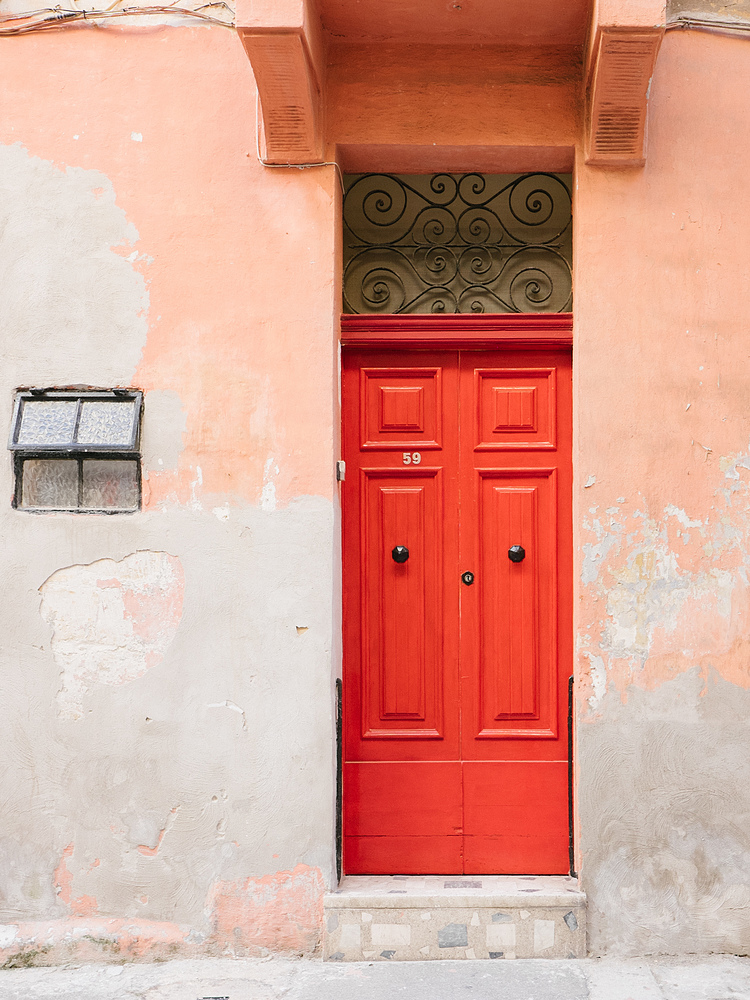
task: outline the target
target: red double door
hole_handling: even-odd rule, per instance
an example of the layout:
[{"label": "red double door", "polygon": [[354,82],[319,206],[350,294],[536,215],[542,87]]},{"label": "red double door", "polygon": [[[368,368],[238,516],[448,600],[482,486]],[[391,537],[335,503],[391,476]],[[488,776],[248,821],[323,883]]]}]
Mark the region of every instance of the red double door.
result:
[{"label": "red double door", "polygon": [[344,454],[347,469],[343,492],[344,550],[344,680],[343,861],[346,874],[563,873],[568,871],[567,686],[571,666],[571,394],[569,349],[535,350],[345,350],[343,369]]}]

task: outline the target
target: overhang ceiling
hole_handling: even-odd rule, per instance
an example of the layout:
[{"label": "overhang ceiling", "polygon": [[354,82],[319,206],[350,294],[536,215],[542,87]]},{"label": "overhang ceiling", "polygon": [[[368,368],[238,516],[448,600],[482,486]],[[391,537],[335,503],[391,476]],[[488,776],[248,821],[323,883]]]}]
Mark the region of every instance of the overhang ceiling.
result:
[{"label": "overhang ceiling", "polygon": [[585,45],[592,0],[317,0],[322,24],[331,41],[362,43],[384,42],[389,43],[526,45]]},{"label": "overhang ceiling", "polygon": [[[467,149],[475,162],[478,149],[573,147],[579,122],[585,124],[585,161],[598,166],[641,166],[645,161],[646,113],[656,59],[666,27],[666,0],[237,0],[237,30],[252,63],[263,115],[264,161],[274,164],[319,165],[335,146],[354,150],[398,147],[413,164],[413,149],[442,148],[444,165],[456,150]],[[540,122],[545,134],[529,134],[525,121]],[[583,91],[587,105],[585,120],[576,112]],[[557,134],[572,111],[574,127]],[[388,125],[383,136],[373,124],[383,121]]]}]

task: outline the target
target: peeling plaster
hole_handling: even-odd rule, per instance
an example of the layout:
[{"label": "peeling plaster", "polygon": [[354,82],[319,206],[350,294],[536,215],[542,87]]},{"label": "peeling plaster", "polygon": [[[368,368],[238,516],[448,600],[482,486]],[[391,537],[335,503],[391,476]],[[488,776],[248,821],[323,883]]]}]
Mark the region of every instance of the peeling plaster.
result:
[{"label": "peeling plaster", "polygon": [[149,296],[143,275],[126,256],[140,235],[118,204],[111,180],[99,171],[74,166],[62,167],[29,154],[20,143],[0,147],[0,324],[13,335],[3,356],[2,382],[7,388],[23,385],[129,385],[146,341]]},{"label": "peeling plaster", "polygon": [[672,676],[679,660],[684,670],[706,657],[726,676],[738,674],[731,664],[725,672],[719,650],[731,657],[731,649],[744,635],[750,602],[745,552],[750,552],[749,480],[737,470],[750,468],[747,455],[735,455],[719,461],[722,477],[713,490],[719,508],[703,518],[674,503],[665,504],[659,516],[651,516],[643,498],[635,509],[609,507],[609,520],[600,518],[584,521],[584,529],[594,540],[582,543],[581,580],[587,600],[592,602],[591,624],[578,638],[578,647],[589,665],[587,703],[594,710],[602,698],[602,666],[608,681],[615,684],[623,697],[630,682],[651,688]]},{"label": "peeling plaster", "polygon": [[213,886],[206,903],[206,908],[211,914],[215,936],[226,942],[227,952],[233,955],[256,954],[264,949],[287,951],[303,954],[313,952],[318,945],[323,919],[323,903],[324,883],[319,869],[300,864],[291,871],[233,882],[220,882]]},{"label": "peeling plaster", "polygon": [[[0,963],[18,951],[48,948],[33,961],[104,960],[215,953],[235,945],[213,934],[213,917],[204,909],[213,885],[266,878],[303,864],[320,871],[327,886],[334,875],[331,678],[331,593],[320,581],[331,574],[333,518],[330,502],[318,497],[299,499],[272,512],[232,503],[230,520],[220,521],[210,511],[227,498],[206,494],[204,511],[184,507],[118,519],[41,518],[0,511],[15,547],[7,635],[1,654],[4,704],[13,724],[0,728],[0,761],[6,796],[6,819],[0,834],[0,926],[19,926],[18,937]],[[81,716],[73,722],[59,715],[60,669],[50,650],[50,625],[39,613],[39,581],[71,566],[92,568],[83,596],[97,580],[128,579],[127,561],[137,552],[158,552],[166,537],[186,576],[182,618],[161,664],[131,681],[113,686],[88,677]],[[61,873],[69,886],[69,903],[64,903],[55,889]],[[104,587],[104,598],[112,598],[118,588]]]},{"label": "peeling plaster", "polygon": [[135,680],[161,661],[176,632],[182,613],[183,577],[179,559],[162,552],[139,551],[117,562],[106,558],[87,565],[71,566],[56,572],[40,586],[42,618],[52,627],[51,648],[55,662],[60,671],[61,685],[57,695],[58,717],[72,719],[81,718],[85,693],[96,684],[117,685]]},{"label": "peeling plaster", "polygon": [[[204,931],[175,922],[101,917],[93,911],[55,920],[22,921],[12,924],[0,924],[0,964],[7,962],[29,965],[54,965],[73,960],[79,962],[120,962],[124,960],[162,960],[166,958],[213,955],[239,956],[266,955],[269,951],[311,955],[319,950],[322,927],[324,882],[319,869],[299,863],[293,870],[242,879],[235,882],[220,881],[211,886],[203,907],[208,929]],[[69,857],[73,850],[70,844],[64,858]]]},{"label": "peeling plaster", "polygon": [[672,488],[688,501],[653,504],[644,493],[635,493],[629,505],[605,507],[606,517],[590,511],[581,548],[582,626],[578,635],[581,713],[577,736],[580,816],[580,869],[588,900],[589,943],[594,954],[633,955],[648,953],[722,952],[749,954],[746,913],[750,903],[750,840],[747,835],[747,762],[750,757],[746,723],[750,693],[750,591],[747,574],[750,560],[750,466],[747,453],[732,452],[707,467],[700,457],[700,489]]},{"label": "peeling plaster", "polygon": [[276,486],[272,476],[279,476],[279,469],[278,464],[274,465],[274,459],[273,455],[269,455],[264,466],[264,484],[262,489],[260,501],[261,509],[268,511],[272,511],[276,509],[277,502],[276,493]]}]

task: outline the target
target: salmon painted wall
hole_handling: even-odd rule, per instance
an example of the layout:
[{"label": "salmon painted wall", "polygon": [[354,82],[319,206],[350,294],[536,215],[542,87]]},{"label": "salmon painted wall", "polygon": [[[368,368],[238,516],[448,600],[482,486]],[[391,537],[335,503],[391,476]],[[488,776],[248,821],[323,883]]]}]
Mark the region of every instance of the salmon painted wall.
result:
[{"label": "salmon painted wall", "polygon": [[333,685],[338,639],[336,490],[337,382],[335,247],[339,189],[333,169],[268,171],[255,158],[255,86],[248,61],[232,29],[150,26],[90,27],[2,40],[3,115],[0,124],[0,306],[3,364],[0,373],[0,410],[8,427],[13,391],[23,385],[137,386],[144,389],[144,511],[132,516],[31,515],[11,510],[11,460],[0,463],[4,604],[0,691],[6,722],[0,729],[0,762],[4,801],[0,854],[0,962],[54,961],[71,957],[151,957],[195,951],[240,954],[269,948],[305,952],[317,944],[321,893],[334,877]]},{"label": "salmon painted wall", "polygon": [[[11,459],[0,464],[5,627],[0,680],[6,723],[0,730],[0,763],[5,802],[0,834],[0,960],[11,962],[315,949],[322,891],[334,879],[333,679],[338,668],[337,357],[339,189],[333,169],[269,170],[255,156],[255,90],[249,62],[231,29],[142,26],[88,28],[2,40],[4,113],[0,128],[1,403],[9,423],[13,390],[22,385],[135,385],[144,389],[144,512],[131,516],[28,515],[11,510]],[[593,953],[750,951],[750,797],[745,719],[750,709],[749,446],[746,249],[750,212],[742,199],[748,128],[749,43],[738,38],[671,31],[663,44],[652,88],[647,165],[623,172],[576,165],[575,362],[578,696],[578,842]],[[331,46],[326,144],[354,169],[566,169],[570,148],[581,145],[580,56],[574,49],[443,53],[436,87],[428,51],[392,43],[374,64],[368,46]]]},{"label": "salmon painted wall", "polygon": [[744,195],[750,131],[750,45],[741,38],[694,32],[669,32],[662,47],[651,91],[647,163],[643,170],[605,171],[578,164],[576,202],[575,343],[579,577],[577,628],[580,669],[578,747],[580,865],[588,900],[589,945],[595,953],[750,952],[750,760],[747,721],[750,711],[750,506],[750,359],[747,257],[750,208]]}]

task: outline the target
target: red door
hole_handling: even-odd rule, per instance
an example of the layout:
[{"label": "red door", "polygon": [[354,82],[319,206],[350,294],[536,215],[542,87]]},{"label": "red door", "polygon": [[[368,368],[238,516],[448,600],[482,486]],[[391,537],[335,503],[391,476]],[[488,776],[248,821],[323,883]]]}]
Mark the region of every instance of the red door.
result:
[{"label": "red door", "polygon": [[348,467],[343,492],[344,556],[344,867],[346,874],[563,873],[568,869],[566,688],[571,668],[571,397],[569,348],[533,350],[345,350],[343,370],[344,457]]}]

